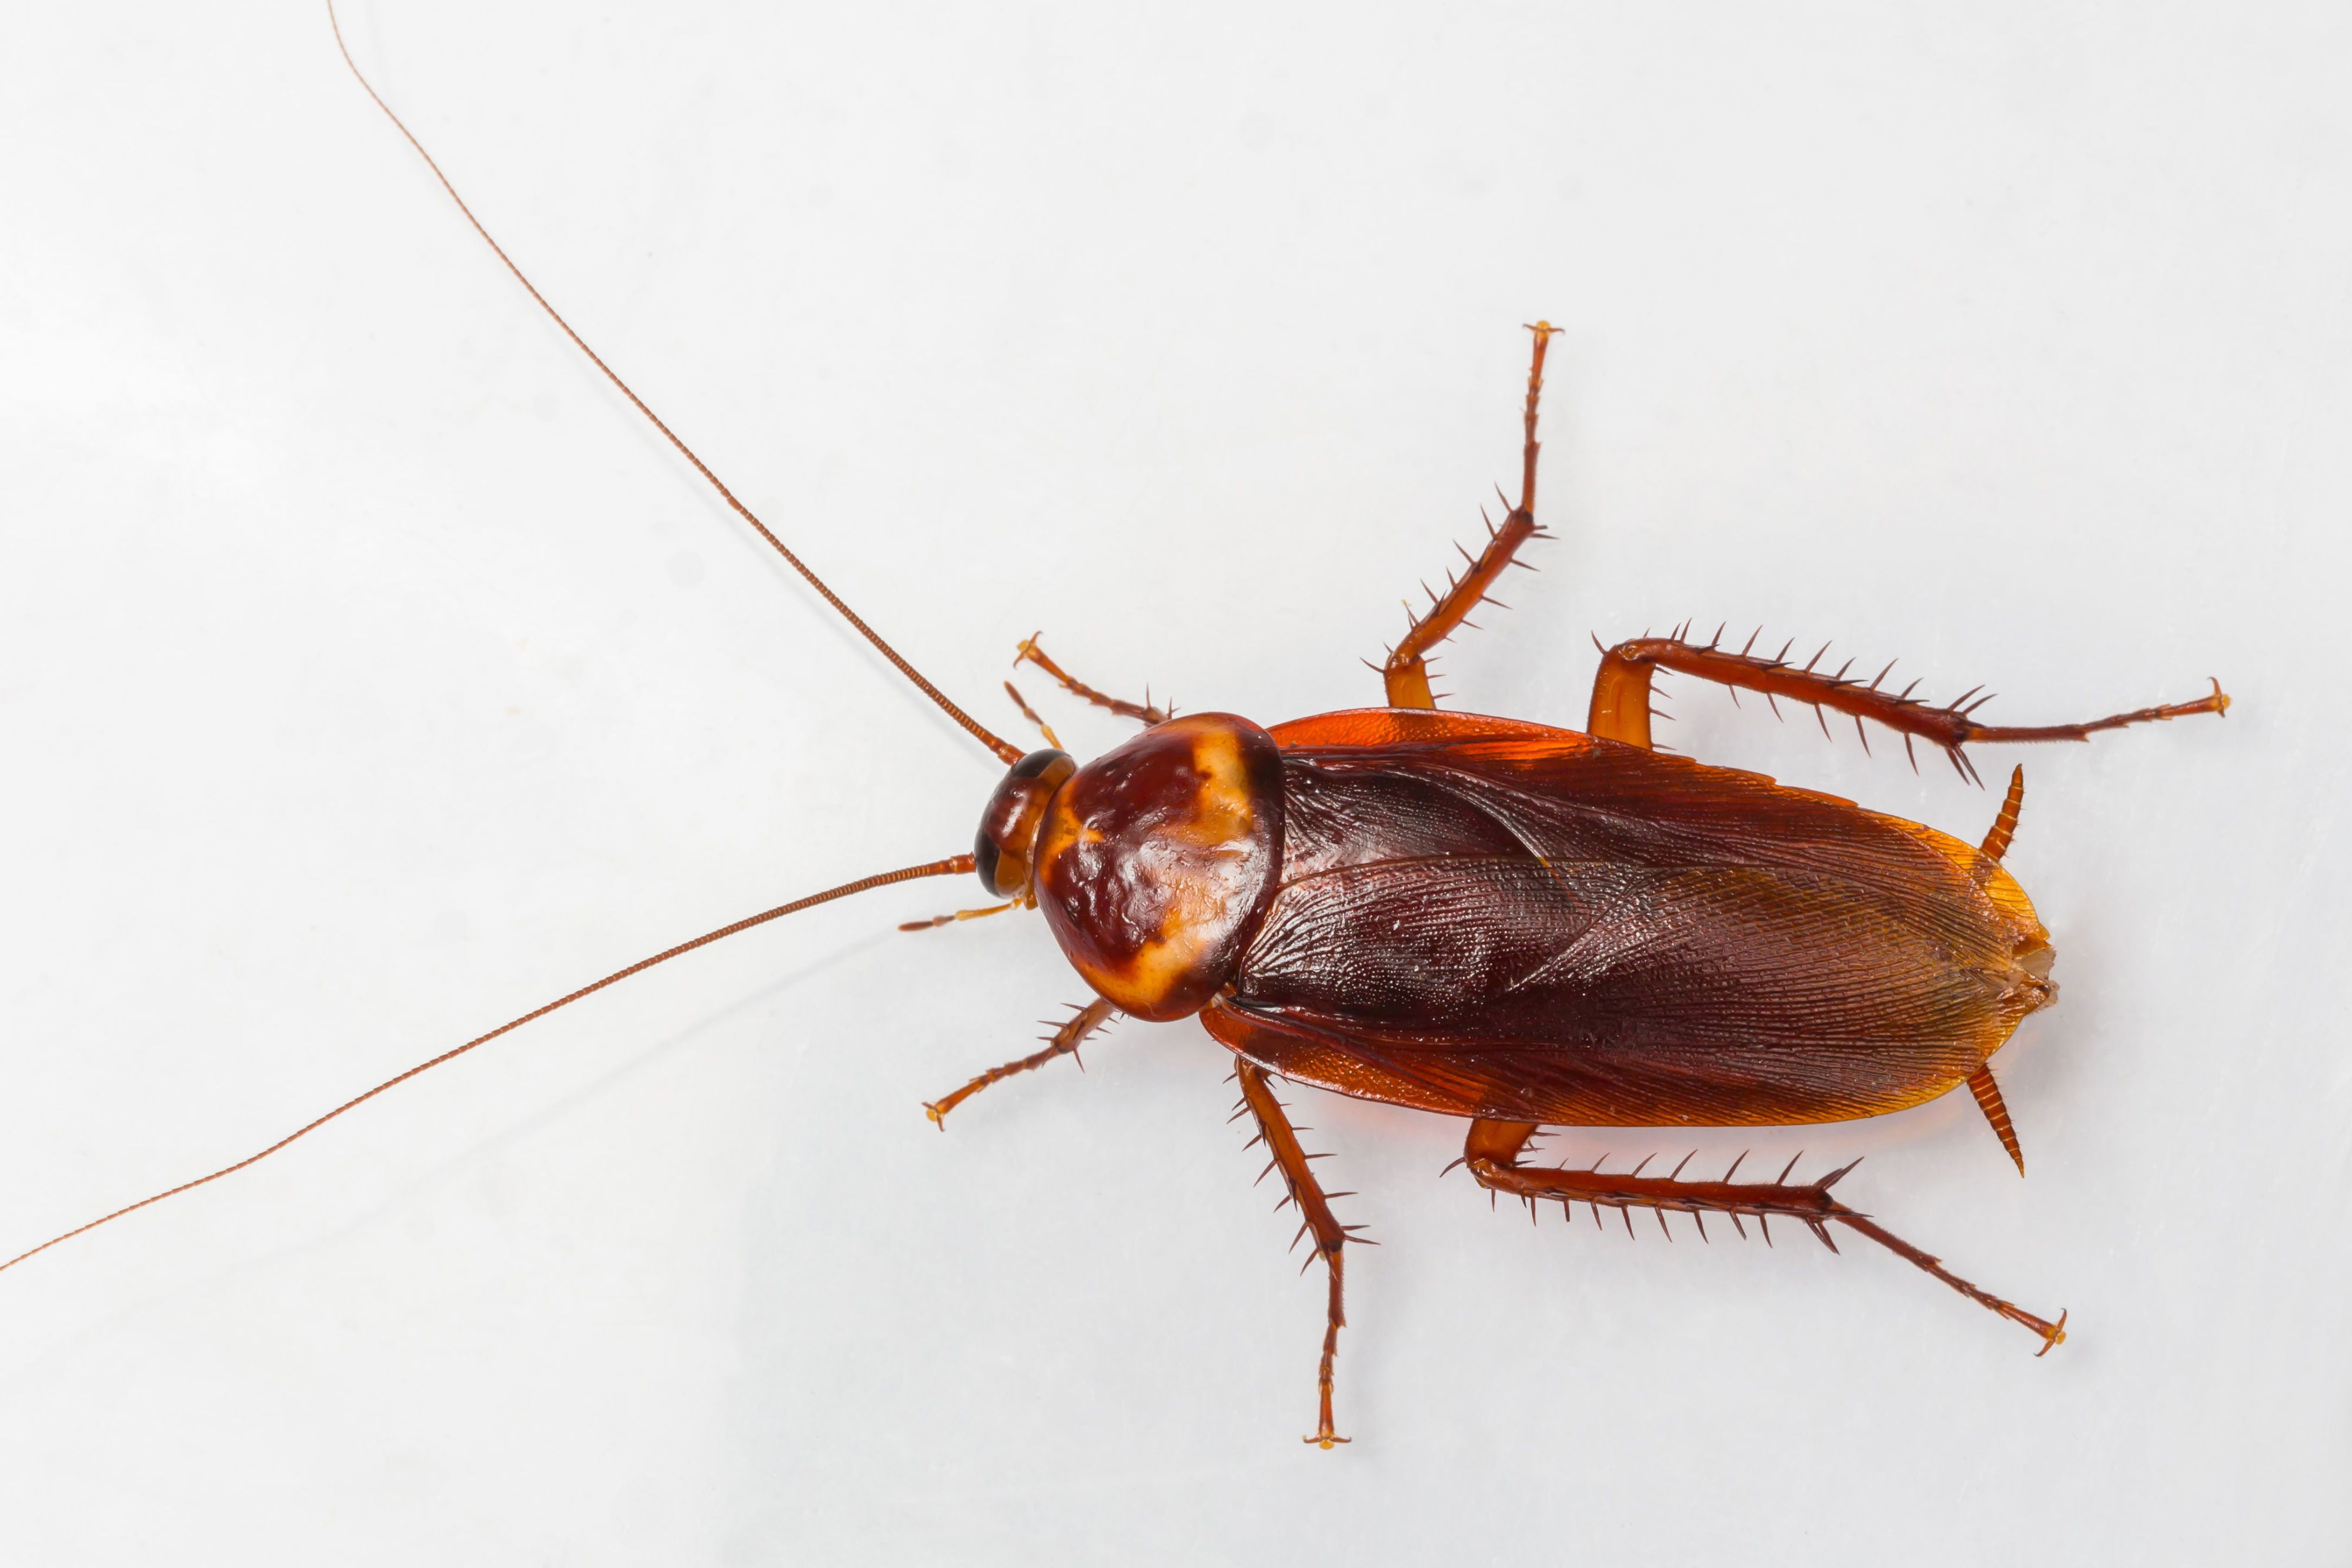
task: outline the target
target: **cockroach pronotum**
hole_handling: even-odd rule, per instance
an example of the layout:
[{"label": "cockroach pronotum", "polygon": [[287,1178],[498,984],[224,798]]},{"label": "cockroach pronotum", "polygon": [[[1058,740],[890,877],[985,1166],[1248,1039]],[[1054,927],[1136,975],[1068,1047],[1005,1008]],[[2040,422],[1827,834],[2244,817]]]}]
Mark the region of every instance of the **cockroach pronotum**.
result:
[{"label": "cockroach pronotum", "polygon": [[1973,1284],[1840,1197],[1848,1165],[1801,1182],[1794,1169],[1714,1176],[1644,1161],[1622,1172],[1544,1166],[1525,1157],[1540,1126],[1762,1126],[1837,1121],[1892,1112],[1965,1087],[2021,1172],[2022,1148],[1989,1062],[2025,1017],[2053,1000],[2051,938],[2001,861],[2021,821],[2021,768],[1978,845],[1823,795],[1658,752],[1651,743],[1651,681],[1664,669],[1848,722],[1865,741],[1874,725],[1975,779],[1971,745],[2055,741],[2229,707],[2224,692],[2075,723],[2010,727],[1980,720],[1977,693],[1933,706],[1876,672],[1681,629],[1604,646],[1584,731],[1438,708],[1427,662],[1538,538],[1538,421],[1552,326],[1532,324],[1517,495],[1381,664],[1385,705],[1262,726],[1232,713],[1187,713],[1108,696],[1066,670],[1033,638],[1017,661],[1073,696],[1141,723],[1138,737],[1082,765],[1055,741],[1027,754],[973,718],[899,655],[718,479],[541,298],[352,62],[352,72],[523,287],[751,528],[917,688],[1009,768],[983,810],[974,847],[798,898],[680,943],[563,995],[362,1092],[248,1157],[104,1215],[0,1263],[2,1270],[110,1221],[247,1167],[390,1088],[656,965],[798,911],[911,879],[977,873],[1000,911],[1035,912],[1092,993],[1040,1051],[984,1072],[923,1107],[938,1124],[979,1090],[1069,1055],[1113,1018],[1197,1019],[1233,1054],[1241,1103],[1324,1270],[1328,1295],[1312,1445],[1342,1444],[1333,1406],[1345,1258],[1357,1228],[1342,1223],[1274,1088],[1277,1079],[1469,1122],[1459,1166],[1489,1194],[1633,1225],[1635,1209],[1735,1229],[1802,1227],[1834,1249],[1839,1231],[1866,1238],[2053,1348],[2065,1326]]}]

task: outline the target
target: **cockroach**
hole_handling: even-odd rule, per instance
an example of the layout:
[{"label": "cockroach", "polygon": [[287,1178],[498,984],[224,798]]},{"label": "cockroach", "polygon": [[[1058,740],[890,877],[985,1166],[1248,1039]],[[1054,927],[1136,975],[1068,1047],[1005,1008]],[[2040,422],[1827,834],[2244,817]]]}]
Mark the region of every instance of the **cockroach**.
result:
[{"label": "cockroach", "polygon": [[1661,1174],[1549,1167],[1526,1158],[1541,1126],[1761,1126],[1842,1121],[1908,1108],[1965,1086],[2021,1175],[2022,1146],[1989,1063],[2027,1016],[2055,1000],[2051,937],[2002,860],[2021,821],[2021,767],[1980,843],[1753,775],[1664,754],[1652,744],[1652,679],[1664,669],[1800,706],[1899,735],[1916,767],[1921,740],[1974,781],[1973,745],[2084,740],[2104,730],[2228,709],[2224,692],[2074,723],[2011,727],[1983,722],[1976,691],[1938,707],[1875,676],[1679,630],[1603,647],[1584,730],[1439,709],[1428,662],[1538,538],[1538,420],[1553,326],[1532,324],[1517,497],[1379,665],[1385,704],[1264,726],[1232,713],[1187,714],[1113,697],[1072,676],[1032,637],[1015,658],[1073,696],[1141,723],[1139,736],[1082,765],[1055,739],[1029,753],[990,731],[907,662],[711,472],[538,292],[345,52],[353,75],[531,298],[761,538],[894,667],[1009,769],[983,808],[972,849],[813,893],[680,943],[569,992],[356,1095],[252,1155],[109,1213],[0,1263],[3,1270],[106,1223],[247,1167],[388,1090],[656,965],[796,912],[916,878],[975,874],[996,904],[912,925],[912,930],[1006,911],[1035,912],[1091,994],[1038,1052],[990,1070],[923,1108],[936,1124],[978,1091],[1069,1055],[1118,1014],[1156,1021],[1194,1017],[1233,1055],[1241,1103],[1324,1270],[1328,1294],[1312,1445],[1340,1444],[1333,1399],[1347,1250],[1362,1228],[1341,1223],[1274,1087],[1276,1079],[1469,1122],[1459,1166],[1491,1195],[1633,1222],[1635,1209],[1769,1232],[1772,1219],[1803,1227],[1833,1250],[1838,1229],[1865,1238],[2054,1348],[2066,1327],[1971,1283],[1835,1195],[1851,1164],[1800,1182],[1792,1162],[1768,1179],[1686,1176],[1689,1157]]}]

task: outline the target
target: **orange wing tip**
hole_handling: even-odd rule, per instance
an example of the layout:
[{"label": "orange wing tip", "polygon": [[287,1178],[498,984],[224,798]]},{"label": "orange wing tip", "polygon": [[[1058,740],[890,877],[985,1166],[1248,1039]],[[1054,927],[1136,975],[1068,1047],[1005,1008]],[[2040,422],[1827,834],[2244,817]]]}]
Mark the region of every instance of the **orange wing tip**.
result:
[{"label": "orange wing tip", "polygon": [[2049,1326],[2043,1336],[2044,1342],[2042,1349],[2035,1354],[2037,1359],[2047,1354],[2050,1350],[2066,1341],[2065,1325],[2068,1314],[2065,1310],[2062,1310],[2061,1316],[2054,1324]]}]

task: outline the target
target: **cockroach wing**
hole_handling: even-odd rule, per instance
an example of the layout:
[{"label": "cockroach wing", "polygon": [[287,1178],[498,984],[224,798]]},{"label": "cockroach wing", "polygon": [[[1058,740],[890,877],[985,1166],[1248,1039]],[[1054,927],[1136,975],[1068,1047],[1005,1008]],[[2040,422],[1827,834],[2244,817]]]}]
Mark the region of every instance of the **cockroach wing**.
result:
[{"label": "cockroach wing", "polygon": [[1774,1124],[1845,1119],[1913,1105],[1966,1079],[2032,1010],[2051,999],[2048,938],[2021,891],[1999,864],[1948,835],[1762,778],[1521,721],[1403,710],[1365,710],[1280,726],[1286,836],[1279,888],[1228,994],[1202,1016],[1213,1035],[1259,1066],[1347,1093],[1440,1112],[1572,1124]]}]

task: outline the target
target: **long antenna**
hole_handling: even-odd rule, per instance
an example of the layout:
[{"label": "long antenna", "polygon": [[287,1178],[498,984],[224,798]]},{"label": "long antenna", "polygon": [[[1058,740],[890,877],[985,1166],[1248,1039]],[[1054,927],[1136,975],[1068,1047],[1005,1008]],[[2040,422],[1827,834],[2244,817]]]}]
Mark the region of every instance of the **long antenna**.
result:
[{"label": "long antenna", "polygon": [[714,488],[722,499],[845,619],[911,682],[948,715],[1008,765],[1020,760],[1024,753],[978,723],[905,660],[792,551],[634,392],[538,290],[471,210],[430,153],[372,86],[354,60],[341,33],[332,0],[326,3],[338,49],[362,89],[419,155],[470,225],[541,308],[627,400]]},{"label": "long antenna", "polygon": [[42,1252],[139,1210],[241,1171],[277,1153],[321,1126],[392,1089],[521,1027],[647,969],[722,939],[803,910],[866,891],[920,878],[968,873],[975,870],[973,855],[968,854],[876,874],[770,909],[664,950],[593,982],[411,1068],[330,1110],[257,1153],[221,1168],[152,1195],[62,1233],[0,1264],[3,1272]]}]

